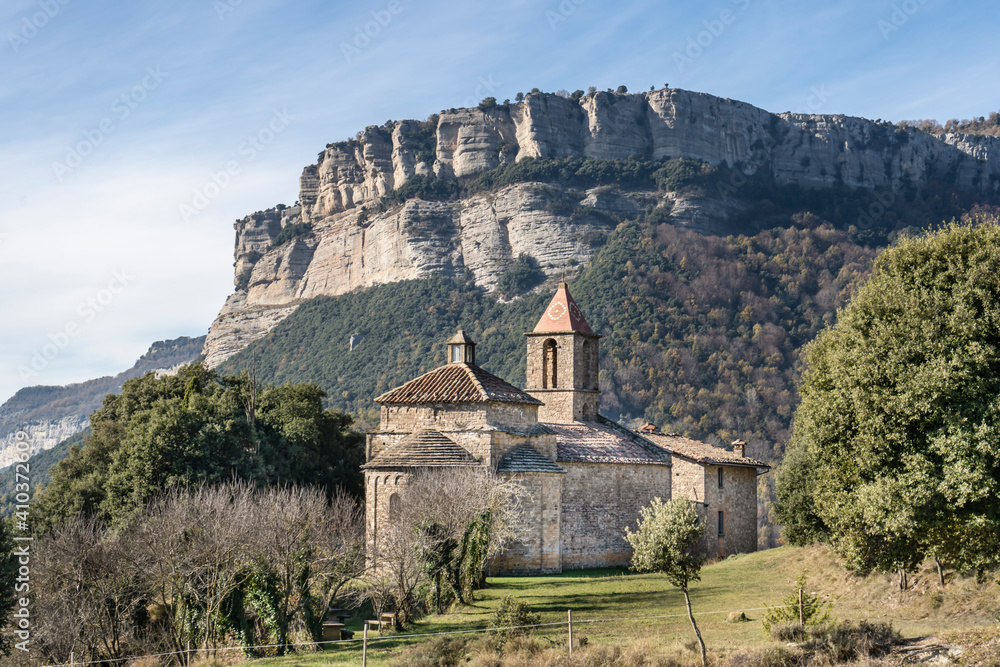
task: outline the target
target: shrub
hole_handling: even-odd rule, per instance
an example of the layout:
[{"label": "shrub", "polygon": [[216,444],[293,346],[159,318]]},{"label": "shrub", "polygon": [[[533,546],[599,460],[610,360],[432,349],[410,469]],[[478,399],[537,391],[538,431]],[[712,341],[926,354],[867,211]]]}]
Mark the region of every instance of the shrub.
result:
[{"label": "shrub", "polygon": [[830,622],[830,604],[823,602],[817,593],[806,592],[805,570],[803,570],[796,581],[795,589],[783,599],[781,605],[767,609],[762,618],[762,628],[766,634],[772,634],[772,627],[799,623],[799,590],[802,590],[802,621],[806,626],[813,625],[822,625]]},{"label": "shrub", "polygon": [[464,637],[440,637],[421,645],[415,655],[411,653],[407,654],[405,663],[411,667],[455,667],[464,662],[470,640]]},{"label": "shrub", "polygon": [[380,198],[379,209],[383,211],[394,205],[403,203],[409,199],[414,198],[430,201],[445,201],[458,195],[459,191],[458,183],[454,180],[435,176],[415,175],[398,188]]},{"label": "shrub", "polygon": [[700,162],[692,159],[684,158],[669,160],[653,173],[652,177],[659,189],[670,192],[679,190],[684,186],[692,184],[698,181],[702,175],[702,167]]},{"label": "shrub", "polygon": [[506,644],[515,637],[523,637],[530,634],[531,628],[523,626],[531,626],[539,623],[540,618],[538,614],[532,613],[528,604],[518,600],[512,596],[505,596],[501,602],[490,625],[490,634],[493,639],[496,650],[502,652]]},{"label": "shrub", "polygon": [[775,646],[752,652],[736,654],[727,664],[731,667],[796,667],[806,663],[806,656],[800,651],[780,646]]},{"label": "shrub", "polygon": [[784,622],[773,625],[770,629],[770,636],[775,640],[787,642],[798,642],[803,640],[805,636],[804,627],[797,622]]},{"label": "shrub", "polygon": [[864,657],[881,657],[888,653],[893,646],[902,642],[902,637],[898,631],[894,629],[891,623],[873,622],[862,620],[855,625],[851,622],[845,622],[822,628],[815,628],[809,631],[810,638],[806,645],[807,650],[816,653],[823,654],[833,662],[845,662]]},{"label": "shrub", "polygon": [[253,266],[251,265],[244,268],[244,270],[236,277],[235,286],[238,291],[244,291],[248,289],[249,283],[253,268]]},{"label": "shrub", "polygon": [[271,243],[271,249],[286,243],[299,236],[311,233],[313,226],[309,223],[296,223],[283,227]]}]

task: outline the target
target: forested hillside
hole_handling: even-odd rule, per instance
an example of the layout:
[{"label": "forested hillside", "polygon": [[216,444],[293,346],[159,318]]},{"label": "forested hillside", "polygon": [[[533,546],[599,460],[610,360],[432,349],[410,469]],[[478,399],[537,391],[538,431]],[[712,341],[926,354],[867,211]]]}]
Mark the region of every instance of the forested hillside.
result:
[{"label": "forested hillside", "polygon": [[[771,460],[779,458],[794,404],[799,349],[829,322],[849,291],[865,273],[875,251],[852,242],[847,233],[830,228],[768,230],[751,237],[706,237],[665,224],[631,221],[622,224],[590,264],[571,283],[571,292],[602,339],[602,412],[618,420],[649,419],[664,429],[723,444],[739,436],[751,442],[751,454]],[[489,296],[468,282],[431,278],[381,286],[335,298],[319,298],[305,304],[264,339],[222,366],[223,371],[238,371],[255,364],[261,377],[272,383],[314,381],[328,391],[330,403],[373,424],[378,418],[372,397],[445,362],[445,339],[460,326],[478,340],[477,357],[479,364],[519,386],[524,384],[525,348],[523,333],[533,328],[551,296],[550,285],[506,303]],[[348,342],[354,333],[365,338],[351,350]]]}]

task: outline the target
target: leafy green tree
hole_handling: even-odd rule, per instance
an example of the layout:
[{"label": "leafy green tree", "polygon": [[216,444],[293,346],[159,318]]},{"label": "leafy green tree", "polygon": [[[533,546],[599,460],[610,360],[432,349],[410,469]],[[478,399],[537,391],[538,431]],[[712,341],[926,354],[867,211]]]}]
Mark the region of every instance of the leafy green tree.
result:
[{"label": "leafy green tree", "polygon": [[705,530],[704,523],[700,522],[692,503],[685,499],[673,499],[665,503],[656,496],[649,506],[641,509],[637,532],[633,532],[626,527],[626,539],[633,548],[631,569],[641,572],[657,572],[665,575],[671,584],[681,589],[684,595],[689,618],[700,646],[702,665],[706,664],[707,660],[705,644],[692,612],[689,591],[690,582],[700,580],[700,570],[705,558],[695,552],[695,547]]},{"label": "leafy green tree", "polygon": [[800,542],[824,533],[849,567],[860,572],[899,571],[901,588],[907,587],[906,574],[929,555],[959,567],[984,567],[996,563],[1000,555],[1000,460],[996,444],[1000,437],[1000,229],[995,220],[978,224],[953,224],[920,237],[904,239],[878,257],[873,272],[835,324],[811,344],[787,462],[778,475],[779,519],[793,525],[792,539]]},{"label": "leafy green tree", "polygon": [[261,388],[247,376],[221,376],[199,365],[190,365],[174,376],[158,378],[151,374],[126,382],[120,395],[108,395],[101,408],[91,415],[93,433],[82,448],[72,448],[69,455],[52,470],[51,483],[39,492],[36,518],[41,529],[78,514],[93,515],[115,523],[126,522],[155,496],[168,488],[243,479],[262,486],[294,483],[318,486],[331,493],[338,487],[357,498],[362,490],[360,465],[363,454],[359,435],[350,431],[351,419],[345,414],[323,408],[324,391],[310,383]]}]

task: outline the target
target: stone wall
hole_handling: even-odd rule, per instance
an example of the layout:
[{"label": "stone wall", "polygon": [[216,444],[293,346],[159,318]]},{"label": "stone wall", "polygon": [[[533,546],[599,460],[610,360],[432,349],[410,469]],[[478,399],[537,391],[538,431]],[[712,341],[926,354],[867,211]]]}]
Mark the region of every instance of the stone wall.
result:
[{"label": "stone wall", "polygon": [[378,542],[380,531],[384,535],[385,527],[389,525],[391,497],[396,493],[401,498],[411,477],[407,473],[395,471],[365,471],[365,492],[366,496],[365,515],[365,528],[369,559],[376,555],[380,546]]},{"label": "stone wall", "polygon": [[721,541],[721,552],[718,557],[725,557],[733,554],[753,552],[757,550],[757,472],[755,468],[739,466],[723,466],[723,488],[719,489],[716,482],[715,506],[716,514],[720,510],[724,512],[724,535]]},{"label": "stone wall", "polygon": [[[754,552],[757,548],[757,497],[756,492],[757,476],[755,468],[742,466],[721,466],[723,471],[722,488],[719,487],[718,466],[696,463],[675,455],[673,457],[673,498],[687,498],[698,503],[697,510],[700,518],[707,527],[699,547],[702,553],[710,558],[724,558],[733,554]],[[719,511],[723,513],[723,535],[719,534]]]},{"label": "stone wall", "polygon": [[467,430],[491,426],[516,432],[528,432],[538,424],[538,406],[496,402],[498,403],[465,403],[422,405],[382,405],[380,412],[380,430],[407,432],[423,429],[446,430]]},{"label": "stone wall", "polygon": [[636,530],[640,509],[650,503],[654,497],[669,499],[671,494],[670,466],[621,464],[558,463],[568,473],[563,476],[562,545],[562,563],[564,570],[597,567],[628,566],[631,556],[631,548],[625,540],[625,527]]},{"label": "stone wall", "polygon": [[387,448],[396,444],[412,432],[423,429],[432,429],[441,432],[488,466],[495,467],[507,452],[521,444],[530,444],[543,455],[555,461],[556,453],[555,435],[549,434],[537,434],[537,416],[538,406],[502,403],[469,403],[465,404],[423,406],[384,405],[381,409],[380,430],[367,434],[366,460],[370,461]]},{"label": "stone wall", "polygon": [[524,539],[511,545],[495,558],[489,566],[492,574],[540,574],[561,572],[563,566],[561,550],[561,526],[562,480],[566,475],[555,473],[523,473],[510,477],[520,482],[529,493],[529,497],[524,506],[527,533]]}]

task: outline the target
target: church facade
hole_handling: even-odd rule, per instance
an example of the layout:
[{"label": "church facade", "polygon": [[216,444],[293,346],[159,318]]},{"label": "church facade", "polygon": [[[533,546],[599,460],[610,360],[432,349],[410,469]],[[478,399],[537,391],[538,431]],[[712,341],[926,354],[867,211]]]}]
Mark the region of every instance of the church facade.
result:
[{"label": "church facade", "polygon": [[756,477],[765,464],[746,457],[739,445],[733,452],[669,434],[664,436],[648,425],[639,432],[630,431],[599,414],[599,336],[593,332],[565,284],[561,284],[533,331],[527,334],[527,373],[525,390],[513,386],[475,364],[475,342],[461,330],[448,341],[448,363],[374,399],[380,406],[380,428],[368,434],[365,471],[367,535],[371,544],[379,539],[380,527],[388,524],[414,471],[436,467],[484,465],[523,484],[531,497],[525,505],[531,536],[507,549],[490,565],[493,573],[553,573],[568,569],[628,565],[632,552],[624,537],[626,527],[635,528],[639,512],[655,498],[688,497],[696,503],[707,529],[700,549],[713,558],[757,549]]}]

